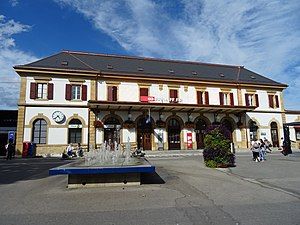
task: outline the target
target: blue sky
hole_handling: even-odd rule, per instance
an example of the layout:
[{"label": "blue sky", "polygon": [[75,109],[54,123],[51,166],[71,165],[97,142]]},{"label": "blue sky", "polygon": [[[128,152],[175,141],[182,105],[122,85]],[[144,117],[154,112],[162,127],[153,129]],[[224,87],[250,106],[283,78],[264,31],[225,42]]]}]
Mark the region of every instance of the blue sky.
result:
[{"label": "blue sky", "polygon": [[198,61],[225,64],[243,65],[247,68],[277,81],[288,84],[289,88],[284,92],[286,109],[300,109],[300,21],[300,2],[296,0],[283,1],[225,0],[126,0],[122,1],[104,0],[0,0],[0,94],[1,98],[0,109],[10,109],[17,108],[20,79],[13,71],[12,65],[25,64],[57,52],[63,49],[114,54],[131,55]]}]

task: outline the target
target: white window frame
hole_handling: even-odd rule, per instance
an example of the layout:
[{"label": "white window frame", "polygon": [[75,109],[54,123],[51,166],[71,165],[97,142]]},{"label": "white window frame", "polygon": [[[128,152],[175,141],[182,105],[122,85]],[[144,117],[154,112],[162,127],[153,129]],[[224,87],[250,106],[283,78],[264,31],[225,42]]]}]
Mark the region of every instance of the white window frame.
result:
[{"label": "white window frame", "polygon": [[74,100],[81,100],[82,94],[82,89],[81,87],[83,86],[79,85],[72,85],[71,88],[71,99]]},{"label": "white window frame", "polygon": [[48,84],[46,83],[37,83],[37,94],[36,98],[39,99],[47,99],[48,91]]}]

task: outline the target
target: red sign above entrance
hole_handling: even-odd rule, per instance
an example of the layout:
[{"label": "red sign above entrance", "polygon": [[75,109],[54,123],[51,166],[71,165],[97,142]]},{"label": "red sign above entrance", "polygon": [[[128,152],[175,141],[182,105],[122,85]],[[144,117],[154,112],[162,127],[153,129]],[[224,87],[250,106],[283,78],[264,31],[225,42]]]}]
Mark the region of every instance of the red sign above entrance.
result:
[{"label": "red sign above entrance", "polygon": [[140,96],[140,101],[142,102],[146,102],[155,101],[155,97],[151,96]]}]

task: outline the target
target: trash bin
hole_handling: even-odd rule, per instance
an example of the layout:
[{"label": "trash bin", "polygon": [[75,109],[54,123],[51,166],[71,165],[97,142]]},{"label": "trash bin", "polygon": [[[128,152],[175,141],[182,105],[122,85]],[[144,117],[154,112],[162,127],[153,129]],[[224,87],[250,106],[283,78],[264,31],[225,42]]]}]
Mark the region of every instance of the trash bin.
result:
[{"label": "trash bin", "polygon": [[36,155],[36,143],[31,143],[29,148],[28,155],[30,157],[35,157]]},{"label": "trash bin", "polygon": [[30,142],[23,142],[22,157],[25,158],[23,157],[28,157],[28,155],[31,144]]}]

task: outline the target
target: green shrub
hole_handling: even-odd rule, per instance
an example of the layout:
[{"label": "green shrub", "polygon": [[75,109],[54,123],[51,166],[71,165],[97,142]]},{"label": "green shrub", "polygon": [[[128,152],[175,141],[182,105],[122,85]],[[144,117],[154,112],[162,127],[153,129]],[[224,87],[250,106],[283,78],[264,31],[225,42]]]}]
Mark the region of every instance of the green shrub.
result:
[{"label": "green shrub", "polygon": [[204,139],[204,143],[205,147],[203,153],[203,154],[205,165],[212,168],[219,167],[234,166],[235,158],[234,154],[231,153],[230,148],[230,141],[227,137],[228,137],[228,132],[225,127],[221,126],[212,126],[214,127],[209,127],[205,137]]}]

